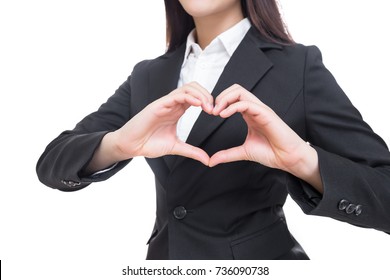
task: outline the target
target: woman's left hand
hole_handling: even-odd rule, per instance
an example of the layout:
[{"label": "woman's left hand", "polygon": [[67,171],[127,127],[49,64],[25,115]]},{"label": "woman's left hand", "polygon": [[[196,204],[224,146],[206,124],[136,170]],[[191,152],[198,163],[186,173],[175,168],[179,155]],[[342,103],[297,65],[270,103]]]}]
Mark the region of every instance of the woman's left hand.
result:
[{"label": "woman's left hand", "polygon": [[215,106],[212,113],[226,119],[236,113],[241,113],[248,126],[248,133],[245,142],[240,146],[218,152],[212,156],[209,162],[210,168],[219,164],[242,160],[250,160],[272,168],[280,169],[290,173],[306,181],[317,189],[322,192],[322,184],[319,172],[317,152],[294,132],[274,111],[263,103],[254,95],[239,85],[233,85],[221,93],[215,100]]}]

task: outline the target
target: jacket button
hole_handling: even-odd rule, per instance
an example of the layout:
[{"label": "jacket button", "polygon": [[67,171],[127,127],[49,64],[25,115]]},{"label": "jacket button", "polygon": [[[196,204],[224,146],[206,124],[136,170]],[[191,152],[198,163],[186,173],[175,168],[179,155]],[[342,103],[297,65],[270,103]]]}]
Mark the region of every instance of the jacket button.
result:
[{"label": "jacket button", "polygon": [[175,208],[173,212],[174,217],[179,220],[184,219],[187,214],[187,210],[182,206],[179,206]]},{"label": "jacket button", "polygon": [[345,211],[346,211],[347,214],[352,214],[355,210],[357,206],[354,204],[349,204]]},{"label": "jacket button", "polygon": [[340,201],[338,205],[338,209],[342,211],[346,209],[349,205],[349,201],[348,201],[344,199]]},{"label": "jacket button", "polygon": [[77,187],[81,185],[81,183],[79,182],[77,182],[69,180],[68,181],[66,180],[61,180],[61,184],[62,183],[67,186],[70,187]]},{"label": "jacket button", "polygon": [[362,205],[357,205],[355,211],[355,215],[358,216],[362,213]]}]

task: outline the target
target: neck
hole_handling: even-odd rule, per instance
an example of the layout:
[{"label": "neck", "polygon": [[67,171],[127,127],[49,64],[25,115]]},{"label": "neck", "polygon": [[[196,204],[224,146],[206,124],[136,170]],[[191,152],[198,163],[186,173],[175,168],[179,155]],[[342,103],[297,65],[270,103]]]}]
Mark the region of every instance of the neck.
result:
[{"label": "neck", "polygon": [[233,14],[229,14],[228,16],[224,15],[215,15],[207,17],[198,18],[194,18],[195,25],[196,29],[196,34],[197,42],[202,49],[206,48],[211,42],[215,38],[220,34],[227,30],[242,20],[244,17],[241,10]]}]

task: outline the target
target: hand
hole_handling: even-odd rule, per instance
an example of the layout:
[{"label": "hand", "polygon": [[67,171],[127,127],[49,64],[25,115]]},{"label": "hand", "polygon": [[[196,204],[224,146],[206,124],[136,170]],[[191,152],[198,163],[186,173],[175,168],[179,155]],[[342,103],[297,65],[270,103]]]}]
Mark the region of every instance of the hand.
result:
[{"label": "hand", "polygon": [[222,163],[244,160],[248,160],[260,163],[266,166],[283,170],[293,174],[312,184],[318,186],[321,190],[322,186],[318,166],[318,156],[315,150],[298,136],[274,111],[263,103],[254,95],[239,85],[234,85],[223,91],[216,99],[212,114],[227,118],[236,113],[241,113],[248,126],[248,133],[245,142],[240,146],[218,152],[211,157],[209,164],[210,168]]},{"label": "hand", "polygon": [[114,133],[116,145],[120,153],[123,158],[131,158],[137,156],[142,156],[152,158],[168,155],[179,155],[191,158],[199,161],[206,165],[209,163],[209,156],[201,149],[190,145],[178,139],[176,132],[177,123],[179,119],[190,106],[201,106],[204,111],[211,114],[213,107],[213,98],[210,93],[198,84],[194,82],[177,89],[173,91],[169,94],[157,100],[146,107],[129,121],[121,128]]}]

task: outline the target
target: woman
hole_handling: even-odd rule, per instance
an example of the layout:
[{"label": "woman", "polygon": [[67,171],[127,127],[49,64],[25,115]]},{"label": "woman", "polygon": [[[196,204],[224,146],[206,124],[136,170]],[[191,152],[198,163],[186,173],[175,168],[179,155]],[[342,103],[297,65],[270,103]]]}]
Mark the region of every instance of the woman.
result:
[{"label": "woman", "polygon": [[40,180],[48,186],[65,191],[79,190],[94,182],[108,179],[136,156],[145,156],[156,177],[157,215],[154,229],[149,241],[148,259],[308,259],[306,253],[288,231],[282,208],[288,192],[306,214],[327,216],[359,226],[390,232],[390,220],[387,214],[390,210],[390,154],[384,142],[367,125],[323,65],[320,52],[316,47],[307,47],[294,43],[283,25],[275,0],[178,0],[166,0],[168,51],[162,57],[136,64],[131,76],[99,110],[83,119],[72,131],[65,131],[48,146],[38,162],[37,170]]}]

